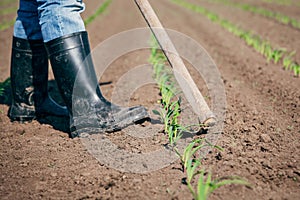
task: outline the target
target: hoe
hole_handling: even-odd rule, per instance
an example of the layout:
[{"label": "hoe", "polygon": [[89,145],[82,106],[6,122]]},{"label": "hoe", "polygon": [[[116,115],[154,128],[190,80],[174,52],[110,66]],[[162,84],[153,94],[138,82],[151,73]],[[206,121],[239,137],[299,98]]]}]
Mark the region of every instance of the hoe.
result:
[{"label": "hoe", "polygon": [[171,40],[158,18],[151,6],[148,0],[134,0],[147,23],[167,59],[171,67],[175,77],[178,83],[182,89],[185,96],[188,101],[191,105],[198,117],[200,122],[206,127],[213,127],[216,123],[216,117],[210,109],[207,104],[188,71],[185,65],[180,57],[177,52]]}]

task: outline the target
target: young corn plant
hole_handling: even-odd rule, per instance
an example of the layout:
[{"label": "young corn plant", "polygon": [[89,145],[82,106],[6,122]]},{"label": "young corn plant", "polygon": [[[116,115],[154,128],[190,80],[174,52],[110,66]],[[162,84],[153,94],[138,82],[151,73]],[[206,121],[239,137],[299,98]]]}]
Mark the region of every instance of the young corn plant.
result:
[{"label": "young corn plant", "polygon": [[98,16],[106,11],[108,6],[109,6],[112,1],[113,0],[105,0],[101,5],[96,11],[95,13],[94,13],[90,16],[84,20],[84,23],[86,26],[95,20],[96,16],[97,18]]},{"label": "young corn plant", "polygon": [[[148,61],[153,64],[154,72],[154,77],[158,83],[161,95],[161,99],[160,102],[163,107],[159,110],[153,110],[153,113],[159,116],[164,125],[164,132],[168,134],[169,144],[174,145],[182,136],[182,131],[186,131],[189,126],[195,126],[191,125],[185,127],[179,124],[181,98],[176,98],[176,88],[170,72],[164,68],[166,60],[162,52],[157,50],[158,45],[153,37],[152,39],[152,44],[151,55]],[[237,178],[212,180],[212,174],[209,172],[205,180],[205,170],[200,170],[201,164],[201,158],[196,158],[196,154],[202,147],[209,146],[222,150],[222,148],[213,145],[204,139],[197,139],[188,144],[181,155],[175,146],[174,150],[181,160],[182,170],[187,175],[186,182],[187,186],[192,195],[195,200],[206,200],[209,194],[213,192],[216,189],[224,185],[231,184],[246,184],[246,182]],[[196,176],[198,176],[198,183],[195,189],[193,182]]]},{"label": "young corn plant", "polygon": [[273,11],[252,5],[244,3],[239,3],[228,0],[213,0],[214,3],[221,3],[221,4],[233,7],[249,12],[263,16],[274,20],[278,22],[286,25],[290,25],[294,28],[299,29],[300,27],[299,25],[300,23],[297,19],[290,18],[290,17],[283,14],[282,13],[274,12]]},{"label": "young corn plant", "polygon": [[182,135],[183,127],[179,123],[179,118],[181,110],[180,108],[181,102],[181,98],[177,96],[177,91],[173,77],[171,71],[165,68],[165,65],[167,60],[162,52],[158,50],[158,45],[154,37],[152,37],[151,44],[152,48],[151,51],[151,55],[148,61],[153,65],[154,73],[154,77],[158,84],[161,96],[160,103],[162,107],[160,110],[153,110],[154,114],[159,116],[161,121],[164,125],[164,132],[168,134],[169,144],[174,145],[180,139]]},{"label": "young corn plant", "polygon": [[288,70],[292,70],[293,69],[292,66],[293,63],[292,56],[294,56],[296,52],[294,51],[292,52],[286,56],[284,57],[283,62],[284,69]]},{"label": "young corn plant", "polygon": [[[289,69],[289,70],[293,71],[295,76],[299,76],[299,66],[296,61],[295,62],[289,52],[283,48],[275,48],[267,41],[263,40],[260,36],[253,34],[249,31],[246,31],[230,22],[228,20],[222,19],[216,14],[198,5],[195,5],[184,0],[169,0],[181,6],[191,10],[198,13],[205,15],[209,19],[214,22],[222,26],[223,28],[244,40],[248,46],[252,47],[258,52],[265,56],[268,62],[272,61],[276,64],[279,63],[283,65],[285,69]],[[250,6],[251,5],[247,5],[243,8],[251,10],[255,10],[258,12],[263,12],[258,9]],[[292,60],[289,67],[287,67],[288,60]],[[268,13],[265,10],[264,13]],[[292,21],[295,23],[297,21]],[[214,1],[220,1],[216,0]]]},{"label": "young corn plant", "polygon": [[[183,170],[187,176],[185,181],[188,188],[192,195],[194,200],[206,200],[211,193],[215,190],[222,186],[230,184],[238,184],[249,185],[246,181],[241,179],[238,177],[231,177],[213,180],[212,179],[212,173],[210,172],[207,173],[204,168],[200,168],[201,166],[201,158],[197,158],[196,153],[202,148],[206,146],[212,147],[217,149],[222,150],[222,148],[218,146],[213,145],[204,139],[197,139],[187,145],[187,146],[184,150],[183,154],[181,154],[175,149],[176,153],[180,158]],[[194,182],[196,182],[196,186],[192,186]]]},{"label": "young corn plant", "polygon": [[295,76],[299,76],[300,74],[300,65],[297,63],[293,63],[291,66],[291,67],[293,71]]},{"label": "young corn plant", "polygon": [[[186,146],[183,152],[183,154],[179,154],[181,153],[176,149],[175,150],[176,153],[179,157],[181,161],[181,163],[183,167],[183,171],[189,167],[189,162],[191,161],[195,161],[194,159],[197,152],[202,148],[206,146],[213,147],[218,149],[223,150],[221,147],[217,146],[215,146],[210,143],[205,139],[196,139],[194,140]],[[191,177],[190,175],[189,177]]]},{"label": "young corn plant", "polygon": [[286,51],[285,49],[276,49],[274,50],[273,50],[272,54],[272,58],[275,64],[277,64],[281,59]]},{"label": "young corn plant", "polygon": [[[209,195],[215,191],[217,189],[223,186],[232,184],[249,185],[248,182],[238,177],[231,177],[220,179],[218,179],[212,180],[212,173],[210,172],[206,173],[204,169],[200,171],[200,174],[198,178],[198,181],[196,191],[194,196],[193,194],[194,199],[197,200],[204,200],[208,199]],[[205,178],[205,174],[207,174],[206,176],[206,180]]]}]

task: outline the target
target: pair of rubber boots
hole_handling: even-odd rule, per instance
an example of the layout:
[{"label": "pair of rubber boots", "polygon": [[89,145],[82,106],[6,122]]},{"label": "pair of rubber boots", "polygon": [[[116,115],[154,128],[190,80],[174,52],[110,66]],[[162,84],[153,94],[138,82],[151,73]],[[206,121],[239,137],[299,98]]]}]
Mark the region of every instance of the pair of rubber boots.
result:
[{"label": "pair of rubber boots", "polygon": [[[105,99],[101,93],[90,53],[90,49],[87,32],[84,31],[64,36],[53,40],[44,44],[43,41],[30,41],[14,37],[13,41],[11,69],[12,104],[9,110],[8,115],[12,121],[18,121],[23,122],[32,120],[43,115],[70,117],[70,135],[72,138],[85,135],[85,133],[90,134],[116,131],[135,123],[143,121],[149,118],[147,111],[144,107],[140,106],[125,108],[114,105]],[[48,93],[48,56],[49,56],[55,78],[62,97],[67,107],[61,106],[52,100]]]}]

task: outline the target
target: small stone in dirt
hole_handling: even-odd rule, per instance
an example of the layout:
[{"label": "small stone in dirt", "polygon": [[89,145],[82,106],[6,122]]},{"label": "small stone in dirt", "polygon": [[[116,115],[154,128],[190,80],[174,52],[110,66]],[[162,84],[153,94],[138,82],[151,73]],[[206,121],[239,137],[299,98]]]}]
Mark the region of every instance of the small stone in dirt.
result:
[{"label": "small stone in dirt", "polygon": [[217,154],[215,157],[217,160],[221,160],[222,158],[222,156],[220,152],[218,153]]},{"label": "small stone in dirt", "polygon": [[29,164],[25,162],[21,162],[20,165],[22,167],[27,167],[28,165]]},{"label": "small stone in dirt", "polygon": [[183,179],[182,177],[181,183],[185,185],[187,185],[187,178],[185,176]]},{"label": "small stone in dirt", "polygon": [[108,184],[104,186],[104,189],[107,190],[116,185],[115,184],[114,182],[109,182]]},{"label": "small stone in dirt", "polygon": [[293,126],[287,126],[287,130],[290,131],[292,131],[293,130]]},{"label": "small stone in dirt", "polygon": [[262,166],[267,169],[272,169],[270,162],[266,160],[265,159],[262,163]]},{"label": "small stone in dirt", "polygon": [[243,127],[242,131],[243,133],[248,132],[250,132],[252,130],[248,127]]},{"label": "small stone in dirt", "polygon": [[50,175],[53,177],[56,177],[57,175],[57,173],[56,172],[52,172]]},{"label": "small stone in dirt", "polygon": [[268,143],[270,143],[272,141],[271,137],[267,134],[261,134],[259,138],[261,142]]},{"label": "small stone in dirt", "polygon": [[298,170],[294,170],[294,174],[298,174],[296,175],[300,176],[300,171]]},{"label": "small stone in dirt", "polygon": [[20,129],[22,130],[18,130],[17,133],[20,135],[24,135],[26,131],[24,130],[26,129]]},{"label": "small stone in dirt", "polygon": [[90,176],[90,173],[88,172],[85,172],[81,173],[81,176]]},{"label": "small stone in dirt", "polygon": [[260,150],[263,152],[267,152],[268,150],[268,149],[262,146],[261,145]]},{"label": "small stone in dirt", "polygon": [[131,181],[134,183],[141,183],[143,181],[141,179],[135,178]]}]

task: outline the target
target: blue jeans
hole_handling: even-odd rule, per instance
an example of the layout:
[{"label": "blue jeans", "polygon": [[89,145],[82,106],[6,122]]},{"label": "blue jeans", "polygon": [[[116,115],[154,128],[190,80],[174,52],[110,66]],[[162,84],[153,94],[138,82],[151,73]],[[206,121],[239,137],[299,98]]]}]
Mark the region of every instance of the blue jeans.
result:
[{"label": "blue jeans", "polygon": [[80,0],[20,0],[19,8],[17,18],[14,27],[14,36],[19,38],[31,40],[42,40],[45,42],[52,40],[65,35],[81,31],[85,31],[84,23],[80,15],[80,13],[84,11],[86,5]]}]

